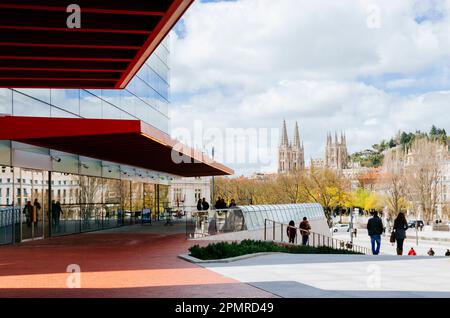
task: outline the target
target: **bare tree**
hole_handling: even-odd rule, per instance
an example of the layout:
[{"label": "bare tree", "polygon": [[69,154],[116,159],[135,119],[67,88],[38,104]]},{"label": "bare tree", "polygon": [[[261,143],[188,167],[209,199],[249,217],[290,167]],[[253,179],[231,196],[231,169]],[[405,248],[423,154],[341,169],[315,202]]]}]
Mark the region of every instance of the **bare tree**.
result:
[{"label": "bare tree", "polygon": [[439,141],[435,141],[425,138],[416,138],[406,156],[406,163],[405,170],[407,190],[408,197],[414,207],[422,213],[425,222],[429,223],[436,214],[438,199],[440,196],[440,191],[439,182],[441,175],[440,163],[444,158],[446,151],[443,151],[443,145]]},{"label": "bare tree", "polygon": [[380,174],[379,181],[381,188],[385,193],[385,199],[388,210],[388,220],[391,220],[398,215],[399,212],[407,207],[406,194],[406,186],[404,154],[403,150],[399,148],[395,148],[386,153],[384,160],[382,173]]}]

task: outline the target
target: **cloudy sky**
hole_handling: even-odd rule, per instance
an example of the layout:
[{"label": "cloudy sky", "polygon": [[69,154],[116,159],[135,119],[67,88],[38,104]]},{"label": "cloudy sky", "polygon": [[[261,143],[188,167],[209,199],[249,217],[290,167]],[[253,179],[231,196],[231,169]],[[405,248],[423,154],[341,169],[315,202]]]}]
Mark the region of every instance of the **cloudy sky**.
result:
[{"label": "cloudy sky", "polygon": [[[197,0],[178,24],[171,37],[171,130],[175,136],[210,153],[214,144],[216,158],[235,169],[237,174],[249,174],[259,171],[277,171],[277,148],[282,120],[286,119],[290,136],[294,125],[298,121],[307,159],[323,157],[327,131],[345,131],[350,152],[366,149],[383,139],[388,139],[399,131],[429,130],[432,124],[450,131],[450,0],[339,0],[276,0],[201,1]],[[250,140],[237,140],[235,145],[222,139],[233,128],[247,129]],[[229,153],[247,154],[239,160]]]}]

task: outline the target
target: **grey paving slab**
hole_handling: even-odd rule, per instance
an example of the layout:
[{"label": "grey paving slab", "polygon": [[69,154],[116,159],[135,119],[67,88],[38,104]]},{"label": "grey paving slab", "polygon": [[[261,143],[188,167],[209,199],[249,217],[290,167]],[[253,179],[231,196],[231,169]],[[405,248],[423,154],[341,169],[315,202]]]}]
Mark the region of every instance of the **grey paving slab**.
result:
[{"label": "grey paving slab", "polygon": [[282,297],[410,297],[450,297],[450,258],[440,257],[378,256],[352,255],[321,255],[305,254],[301,255],[285,254],[274,254],[247,259],[225,264],[205,264],[204,267],[225,276],[244,282]]}]

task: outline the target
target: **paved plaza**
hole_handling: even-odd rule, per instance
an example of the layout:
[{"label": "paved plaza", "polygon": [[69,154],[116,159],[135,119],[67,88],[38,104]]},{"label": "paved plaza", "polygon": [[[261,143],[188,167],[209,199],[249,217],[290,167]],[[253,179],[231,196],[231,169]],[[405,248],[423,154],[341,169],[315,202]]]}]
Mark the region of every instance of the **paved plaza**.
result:
[{"label": "paved plaza", "polygon": [[[303,255],[275,254],[255,257],[225,264],[211,263],[201,266],[179,259],[178,255],[187,253],[187,249],[194,244],[205,245],[207,241],[185,241],[185,227],[183,223],[168,226],[158,223],[151,225],[138,225],[24,243],[13,246],[0,246],[0,297],[148,297],[195,298],[216,297],[220,298],[311,297],[450,297],[450,258],[421,256],[416,257],[385,255],[376,256],[356,255]],[[79,266],[81,272],[79,276],[73,275],[67,267]],[[358,239],[362,242],[368,238],[361,235]],[[393,247],[385,243],[385,251]]]},{"label": "paved plaza", "polygon": [[[138,225],[103,231],[55,238],[19,244],[14,246],[0,246],[0,297],[137,297],[204,298],[208,297],[231,298],[274,297],[272,294],[177,258],[195,243],[185,240],[185,224],[170,226],[154,225]],[[68,288],[68,286],[77,287],[77,276],[66,271],[69,264],[77,264],[80,268],[80,288]]]},{"label": "paved plaza", "polygon": [[298,298],[309,298],[313,297],[326,298],[352,297],[356,298],[379,297],[397,298],[404,297],[450,297],[450,258],[440,257],[373,256],[359,255],[310,255],[272,254],[247,259],[225,264],[206,264],[205,267],[217,273],[239,281],[244,282],[281,297]]},{"label": "paved plaza", "polygon": [[[418,256],[427,256],[427,252],[431,247],[435,252],[435,256],[444,256],[447,249],[450,249],[450,238],[450,232],[419,232],[420,236],[417,244],[414,236],[416,232],[414,228],[407,231],[408,238],[404,241],[404,254],[407,254],[410,248],[413,247]],[[389,243],[389,235],[387,234],[382,237],[381,251],[379,252],[383,255],[396,255],[396,244]],[[367,234],[367,230],[363,229],[358,229],[357,237],[353,239],[354,243],[360,246],[371,248],[370,238]],[[336,233],[332,236],[337,239],[348,241],[350,240],[350,234],[346,232]]]}]

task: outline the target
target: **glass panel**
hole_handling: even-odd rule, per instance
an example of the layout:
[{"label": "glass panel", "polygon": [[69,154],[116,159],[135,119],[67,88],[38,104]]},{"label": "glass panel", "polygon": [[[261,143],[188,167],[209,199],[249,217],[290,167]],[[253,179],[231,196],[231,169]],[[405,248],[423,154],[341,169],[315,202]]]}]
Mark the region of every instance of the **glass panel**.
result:
[{"label": "glass panel", "polygon": [[51,230],[53,236],[71,234],[80,232],[80,197],[81,193],[80,186],[80,177],[74,174],[52,172],[52,185],[51,220]]},{"label": "glass panel", "polygon": [[36,99],[27,96],[17,92],[13,90],[13,115],[18,116],[22,116],[45,117],[50,117],[50,110],[51,106]]},{"label": "glass panel", "polygon": [[166,185],[158,185],[159,191],[159,198],[158,203],[159,201],[159,206],[160,216],[164,213],[169,206],[169,187]]},{"label": "glass panel", "polygon": [[156,200],[155,185],[153,184],[144,184],[144,192],[143,203],[143,207],[147,209],[150,209],[151,213],[152,219],[156,219]]},{"label": "glass panel", "polygon": [[48,173],[41,171],[15,168],[16,172],[15,177],[19,179],[15,184],[17,198],[18,202],[17,203],[21,205],[22,213],[22,229],[21,240],[40,238],[44,238],[44,229],[48,227],[48,222],[46,225],[47,207],[45,193],[46,182]]},{"label": "glass panel", "polygon": [[2,88],[1,90],[0,88],[0,113],[3,114],[8,114],[8,115],[12,114],[12,92],[10,89],[6,89]]},{"label": "glass panel", "polygon": [[130,196],[131,186],[131,181],[126,180],[122,180],[121,183],[121,209],[119,212],[118,216],[118,220],[119,224],[130,224],[131,212],[131,200]]},{"label": "glass panel", "polygon": [[102,228],[103,210],[102,211],[103,181],[101,178],[84,176],[80,176],[80,187],[81,193],[80,197],[81,209],[81,231],[88,231],[97,230]]},{"label": "glass panel", "polygon": [[102,102],[100,98],[92,94],[87,92],[88,91],[81,90],[80,93],[80,114],[82,117],[91,118],[102,118]]},{"label": "glass panel", "polygon": [[132,206],[132,223],[136,223],[141,216],[142,211],[143,207],[143,183],[141,182],[132,182],[131,202]]},{"label": "glass panel", "polygon": [[105,213],[103,221],[103,228],[109,228],[118,226],[118,216],[121,204],[121,200],[120,196],[121,192],[121,181],[112,179],[104,179],[104,207]]},{"label": "glass panel", "polygon": [[[51,104],[77,115],[80,113],[80,90],[76,89],[51,89]],[[56,108],[52,109],[52,117],[57,117],[55,112]]]}]

